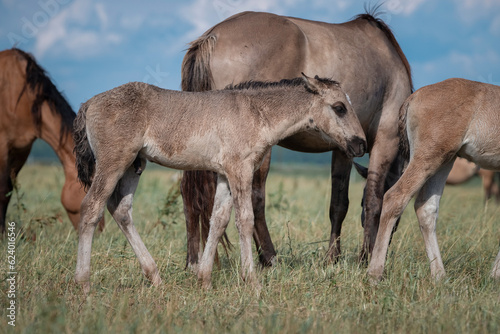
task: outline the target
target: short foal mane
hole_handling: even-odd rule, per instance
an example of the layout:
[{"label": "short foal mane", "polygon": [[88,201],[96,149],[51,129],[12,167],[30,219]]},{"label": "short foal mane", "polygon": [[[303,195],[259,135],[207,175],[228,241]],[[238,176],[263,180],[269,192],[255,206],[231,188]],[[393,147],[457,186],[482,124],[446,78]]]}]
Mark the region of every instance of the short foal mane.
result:
[{"label": "short foal mane", "polygon": [[[252,80],[235,84],[230,84],[223,89],[227,90],[234,90],[257,89],[289,87],[305,86],[304,79],[301,77],[291,79],[283,79],[279,81],[274,82],[262,81],[256,81]],[[315,79],[327,85],[331,85],[340,86],[339,82],[326,78],[320,78],[316,75]]]},{"label": "short foal mane", "polygon": [[41,106],[44,102],[48,102],[51,110],[54,114],[61,117],[60,138],[60,145],[67,134],[72,132],[73,122],[76,115],[67,101],[51,81],[46,72],[36,61],[32,55],[14,47],[12,51],[16,52],[20,58],[24,59],[27,63],[26,68],[26,83],[18,98],[18,102],[28,86],[36,96],[33,102],[31,110],[34,122],[37,129],[39,132],[42,124]]}]

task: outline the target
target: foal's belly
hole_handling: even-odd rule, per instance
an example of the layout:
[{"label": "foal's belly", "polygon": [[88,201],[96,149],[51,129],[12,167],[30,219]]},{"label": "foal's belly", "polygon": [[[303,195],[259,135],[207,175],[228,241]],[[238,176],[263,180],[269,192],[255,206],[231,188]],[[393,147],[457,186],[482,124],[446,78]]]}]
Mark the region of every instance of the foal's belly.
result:
[{"label": "foal's belly", "polygon": [[292,150],[301,152],[310,153],[321,153],[325,152],[330,151],[335,148],[335,147],[326,142],[319,132],[310,131],[312,132],[302,132],[287,138],[279,142],[278,145]]},{"label": "foal's belly", "polygon": [[495,124],[489,124],[489,126],[485,126],[486,122],[472,122],[467,132],[466,132],[462,147],[457,153],[458,156],[463,157],[477,164],[484,169],[496,170],[500,170],[500,143],[498,140],[498,134],[500,130],[500,126],[495,126]]},{"label": "foal's belly", "polygon": [[467,144],[462,147],[457,153],[457,155],[475,163],[482,168],[492,170],[500,170],[500,146],[494,147],[490,147],[478,146],[471,144]]}]

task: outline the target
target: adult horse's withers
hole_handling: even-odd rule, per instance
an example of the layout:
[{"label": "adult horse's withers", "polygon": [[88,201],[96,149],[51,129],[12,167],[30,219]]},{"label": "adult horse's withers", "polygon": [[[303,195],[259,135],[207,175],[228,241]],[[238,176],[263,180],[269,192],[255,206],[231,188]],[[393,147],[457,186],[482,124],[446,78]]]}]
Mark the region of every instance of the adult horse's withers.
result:
[{"label": "adult horse's withers", "polygon": [[[353,20],[342,24],[331,24],[256,12],[244,12],[231,17],[210,29],[192,43],[184,59],[182,69],[182,89],[188,91],[199,91],[223,88],[229,84],[250,80],[276,80],[296,77],[300,72],[315,73],[342,82],[356,112],[366,135],[370,157],[364,204],[364,240],[360,258],[364,260],[373,247],[377,232],[384,191],[384,183],[391,167],[393,174],[400,175],[400,166],[395,162],[398,151],[398,112],[401,105],[412,92],[411,70],[407,60],[388,26],[382,21],[368,14],[360,15]],[[199,219],[206,232],[210,214],[215,188],[212,184],[215,180],[212,173],[190,171],[183,174],[182,188],[186,217],[188,240],[187,266],[197,267],[199,247]],[[352,159],[335,148],[332,155],[332,189],[330,209],[331,231],[328,258],[334,260],[340,253],[340,238],[341,226],[348,209],[348,186]],[[270,264],[276,254],[269,235],[264,215],[265,183],[270,163],[270,152],[261,167],[254,175],[253,186],[253,206],[255,218],[254,240],[258,249],[261,263]],[[305,131],[279,142],[282,147],[305,152],[324,152],[332,149],[313,131]]]}]

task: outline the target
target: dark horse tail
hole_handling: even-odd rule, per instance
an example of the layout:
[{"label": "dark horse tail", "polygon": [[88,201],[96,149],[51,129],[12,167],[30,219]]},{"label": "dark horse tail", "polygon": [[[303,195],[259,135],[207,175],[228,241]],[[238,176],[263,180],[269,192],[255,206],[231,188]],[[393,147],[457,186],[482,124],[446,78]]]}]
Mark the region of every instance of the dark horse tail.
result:
[{"label": "dark horse tail", "polygon": [[398,127],[399,136],[400,140],[399,147],[399,151],[404,163],[402,170],[405,170],[410,158],[410,149],[408,136],[407,129],[407,116],[409,107],[412,97],[407,98],[401,107],[399,112]]},{"label": "dark horse tail", "polygon": [[79,180],[83,185],[86,191],[91,185],[95,167],[95,158],[88,140],[86,130],[86,114],[89,106],[89,102],[86,103],[82,104],[78,113],[74,121],[73,129],[75,133],[73,133],[75,145],[74,151],[76,158],[76,166]]},{"label": "dark horse tail", "polygon": [[[188,237],[198,235],[201,226],[201,238],[204,246],[208,235],[210,224],[210,219],[214,203],[217,176],[214,172],[206,171],[184,171],[181,183],[181,193],[183,198],[186,223]],[[210,68],[210,56],[215,46],[216,40],[216,36],[207,32],[195,41],[191,42],[182,63],[182,81],[181,86],[183,91],[202,91],[213,90],[214,86],[212,74]],[[193,263],[197,262],[198,252],[194,249],[188,249],[188,256],[186,266]],[[232,247],[225,232],[221,242],[226,251]],[[188,247],[193,247],[194,245],[188,241]]]}]

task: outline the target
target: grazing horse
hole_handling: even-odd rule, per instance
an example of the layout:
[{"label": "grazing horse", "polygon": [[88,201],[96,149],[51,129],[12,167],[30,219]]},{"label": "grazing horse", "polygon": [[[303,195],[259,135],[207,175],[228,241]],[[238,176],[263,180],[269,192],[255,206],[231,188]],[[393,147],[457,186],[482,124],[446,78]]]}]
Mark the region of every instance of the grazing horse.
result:
[{"label": "grazing horse", "polygon": [[[5,232],[5,217],[10,198],[9,194],[13,189],[13,179],[17,176],[27,159],[34,141],[39,138],[48,143],[53,149],[59,158],[63,166],[65,177],[65,183],[62,190],[61,201],[76,230],[80,217],[80,206],[85,194],[78,181],[73,152],[74,144],[71,131],[75,114],[68,103],[51,81],[42,67],[40,67],[32,56],[18,49],[14,48],[0,52],[0,116],[2,120],[0,126],[0,232]],[[100,229],[104,226],[102,222]]]},{"label": "grazing horse", "polygon": [[[370,157],[369,170],[365,191],[364,212],[364,241],[359,259],[365,260],[374,243],[377,231],[386,177],[391,168],[393,174],[402,175],[397,163],[398,143],[397,125],[399,108],[412,91],[411,73],[409,64],[391,31],[383,21],[368,14],[359,15],[354,20],[340,24],[332,24],[257,12],[243,12],[227,19],[211,28],[200,37],[191,43],[182,63],[182,89],[186,91],[201,91],[224,88],[226,85],[251,80],[273,81],[299,76],[301,71],[331,78],[342,83],[351,100],[366,135]],[[213,205],[215,176],[212,172],[189,171],[184,173],[181,185],[186,218],[188,246],[187,255],[187,266],[196,270],[200,240],[200,217],[203,236],[207,235],[209,211]],[[330,210],[331,231],[327,259],[335,261],[340,254],[340,235],[342,223],[347,213],[349,203],[348,190],[352,159],[337,149],[333,149],[331,171],[332,183]],[[265,184],[270,165],[270,151],[259,170],[254,174],[252,199],[255,218],[254,239],[262,265],[271,265],[276,253],[270,237],[265,218]],[[305,131],[279,142],[280,146],[303,152],[324,152],[332,150],[314,131]]]},{"label": "grazing horse", "polygon": [[481,177],[485,194],[485,202],[487,201],[494,195],[497,203],[500,203],[500,189],[498,185],[495,181],[495,177],[497,180],[499,173],[494,171],[479,168],[477,165],[463,158],[457,158],[454,163],[453,167],[448,176],[445,184],[454,185],[463,183],[467,181],[475,175],[479,175]]},{"label": "grazing horse", "polygon": [[[436,221],[438,216],[439,204],[447,177],[457,156],[462,157],[477,164],[482,168],[500,170],[500,143],[498,139],[500,128],[500,87],[493,85],[460,79],[451,79],[419,89],[406,100],[400,111],[400,128],[402,144],[409,148],[409,163],[401,178],[385,195],[379,230],[367,273],[376,281],[382,277],[391,231],[396,221],[401,215],[412,197],[416,194],[415,209],[425,244],[427,255],[430,261],[431,275],[436,279],[442,278],[445,274],[436,236]],[[492,272],[493,277],[500,278],[500,252],[495,261]]]},{"label": "grazing horse", "polygon": [[214,171],[218,174],[216,196],[208,239],[197,276],[206,288],[211,286],[211,273],[217,245],[228,224],[233,204],[235,208],[236,225],[240,236],[242,275],[245,280],[255,283],[251,245],[254,221],[251,198],[252,176],[271,147],[281,140],[306,129],[311,129],[319,134],[326,145],[339,147],[350,157],[363,155],[366,149],[366,140],[360,124],[345,94],[337,82],[326,79],[305,77],[273,83],[251,82],[229,89],[210,92],[183,92],[167,90],[143,83],[129,83],[95,96],[82,105],[75,122],[75,135],[78,175],[83,184],[90,188],[82,204],[77,263],[75,278],[88,293],[90,286],[90,259],[92,236],[97,222],[103,214],[105,204],[127,238],[139,260],[144,274],[157,286],[161,281],[156,264],[144,245],[134,226],[131,215],[133,195],[147,160],[176,169],[201,169]]}]

